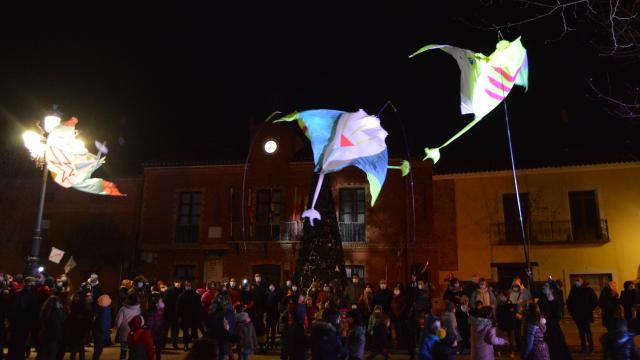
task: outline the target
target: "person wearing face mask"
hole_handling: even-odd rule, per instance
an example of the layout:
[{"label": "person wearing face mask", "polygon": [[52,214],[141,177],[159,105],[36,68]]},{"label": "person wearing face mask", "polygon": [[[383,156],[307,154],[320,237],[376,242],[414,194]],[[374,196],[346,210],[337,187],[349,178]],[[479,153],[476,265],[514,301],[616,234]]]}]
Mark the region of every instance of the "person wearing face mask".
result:
[{"label": "person wearing face mask", "polygon": [[174,349],[178,349],[178,345],[179,323],[177,319],[177,301],[183,290],[181,280],[174,280],[171,287],[169,287],[165,294],[163,299],[165,306],[164,316],[167,329],[170,333],[173,346]]},{"label": "person wearing face mask", "polygon": [[320,302],[324,304],[325,303],[331,298],[331,289],[329,285],[330,284],[325,283],[322,288],[320,292],[318,294],[316,298],[316,303]]},{"label": "person wearing face mask", "polygon": [[254,317],[251,318],[254,326],[257,338],[258,338],[259,352],[263,354],[266,352],[266,325],[264,319],[266,313],[267,291],[267,284],[263,281],[260,273],[256,273],[254,276],[254,282],[252,292],[255,305]]},{"label": "person wearing face mask", "polygon": [[374,294],[372,304],[373,306],[380,305],[382,308],[383,313],[389,315],[390,311],[391,302],[393,298],[393,291],[387,288],[386,280],[379,280],[379,288]]},{"label": "person wearing face mask", "polygon": [[230,278],[228,287],[228,291],[231,302],[234,307],[241,302],[241,293],[238,287],[239,284],[235,278]]},{"label": "person wearing face mask", "polygon": [[370,285],[367,284],[362,295],[358,300],[357,304],[360,311],[363,315],[363,317],[368,319],[372,313],[373,309],[372,303],[373,299],[373,292]]},{"label": "person wearing face mask", "polygon": [[360,282],[360,278],[358,274],[354,273],[351,278],[351,282],[347,284],[344,293],[345,302],[348,304],[359,301],[364,292],[364,287]]},{"label": "person wearing face mask", "polygon": [[267,348],[275,348],[276,346],[277,325],[279,317],[279,313],[280,293],[276,288],[275,283],[270,283],[268,289],[266,299],[267,330]]},{"label": "person wearing face mask", "polygon": [[147,314],[147,326],[151,332],[153,341],[155,348],[155,356],[156,360],[160,360],[163,347],[164,349],[165,341],[166,327],[164,321],[164,313],[165,305],[159,293],[152,295],[150,303],[149,310]]},{"label": "person wearing face mask", "polygon": [[509,293],[509,298],[510,302],[516,306],[515,323],[515,330],[516,348],[520,349],[522,346],[522,336],[523,326],[522,321],[527,305],[531,298],[529,290],[525,288],[520,278],[517,277],[513,280],[511,289]]},{"label": "person wearing face mask", "polygon": [[408,310],[407,301],[403,293],[402,294],[400,285],[396,285],[393,291],[393,296],[390,307],[390,312],[393,330],[393,342],[396,348],[406,347],[407,310]]},{"label": "person wearing face mask", "polygon": [[417,289],[415,293],[414,298],[410,306],[407,343],[410,359],[415,359],[415,350],[420,332],[420,319],[424,319],[426,315],[431,313],[431,304],[427,284],[422,280],[418,280]]},{"label": "person wearing face mask", "polygon": [[570,360],[572,357],[566,342],[564,334],[560,326],[560,321],[562,318],[562,303],[559,298],[559,290],[555,282],[550,277],[542,289],[542,295],[538,303],[543,314],[545,314],[546,322],[546,330],[544,334],[544,339],[548,346],[550,357],[553,360]]},{"label": "person wearing face mask", "polygon": [[597,297],[595,292],[583,278],[580,276],[576,278],[574,285],[571,289],[566,302],[567,309],[569,312],[577,327],[581,344],[581,352],[586,352],[588,343],[588,349],[591,353],[594,347],[593,342],[593,338],[590,327],[593,320],[593,312],[597,305]]},{"label": "person wearing face mask", "polygon": [[478,283],[479,287],[472,295],[471,300],[471,304],[474,305],[480,300],[484,306],[491,306],[494,310],[496,306],[496,300],[495,296],[491,290],[490,290],[487,282],[484,278],[480,278]]},{"label": "person wearing face mask", "polygon": [[460,300],[463,295],[465,295],[464,290],[460,284],[459,279],[454,277],[449,282],[448,286],[443,295],[443,300],[453,303],[456,307],[458,311],[460,307]]},{"label": "person wearing face mask", "polygon": [[201,300],[196,291],[193,287],[191,281],[184,281],[184,292],[178,297],[177,304],[177,316],[180,323],[183,334],[184,344],[184,350],[188,351],[192,338],[197,340],[198,336],[197,333],[199,325],[201,322],[201,310],[200,312]]}]

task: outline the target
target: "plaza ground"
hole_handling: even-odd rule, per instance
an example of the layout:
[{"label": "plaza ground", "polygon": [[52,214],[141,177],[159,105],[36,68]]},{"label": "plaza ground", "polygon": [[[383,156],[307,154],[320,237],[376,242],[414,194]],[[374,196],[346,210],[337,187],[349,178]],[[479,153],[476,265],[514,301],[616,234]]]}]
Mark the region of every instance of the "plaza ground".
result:
[{"label": "plaza ground", "polygon": [[[574,359],[602,359],[601,347],[597,340],[604,332],[604,330],[600,323],[593,324],[592,329],[595,342],[595,353],[591,354],[581,354],[575,353],[580,349],[580,344],[577,330],[573,322],[570,318],[565,318],[561,324],[569,345],[574,355]],[[186,353],[182,350],[175,350],[169,345],[162,355],[162,359],[173,360],[184,359]],[[111,360],[119,360],[119,347],[116,345],[105,348],[103,355],[100,359]],[[279,350],[274,350],[265,355],[253,355],[249,358],[256,360],[279,359]],[[393,352],[390,357],[392,359],[408,359],[407,352]],[[92,347],[87,347],[85,354],[86,359],[91,359],[92,351]],[[470,356],[460,356],[459,359],[468,359]],[[636,337],[636,345],[639,345],[640,340]],[[31,354],[31,359],[35,359],[35,354]],[[69,354],[66,354],[65,359],[69,359]],[[504,359],[510,359],[506,356],[503,356]]]}]

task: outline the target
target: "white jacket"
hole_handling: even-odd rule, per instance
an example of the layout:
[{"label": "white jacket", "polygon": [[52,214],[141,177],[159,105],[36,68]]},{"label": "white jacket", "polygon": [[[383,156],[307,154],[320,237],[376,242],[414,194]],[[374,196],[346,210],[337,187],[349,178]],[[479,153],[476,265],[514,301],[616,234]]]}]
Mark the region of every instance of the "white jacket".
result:
[{"label": "white jacket", "polygon": [[120,342],[126,342],[130,329],[128,324],[131,319],[137,315],[141,315],[140,304],[132,305],[128,305],[128,304],[121,307],[116,316],[115,323],[116,328],[117,332],[116,335]]}]

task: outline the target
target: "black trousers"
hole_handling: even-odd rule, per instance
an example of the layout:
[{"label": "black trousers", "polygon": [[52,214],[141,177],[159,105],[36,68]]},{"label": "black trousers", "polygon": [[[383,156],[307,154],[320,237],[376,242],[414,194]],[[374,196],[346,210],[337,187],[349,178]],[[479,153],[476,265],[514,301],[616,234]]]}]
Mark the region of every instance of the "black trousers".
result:
[{"label": "black trousers", "polygon": [[586,346],[588,343],[589,350],[592,350],[594,346],[593,341],[593,336],[590,328],[591,322],[587,320],[574,320],[577,327],[580,339],[581,345],[581,350],[586,350]]}]

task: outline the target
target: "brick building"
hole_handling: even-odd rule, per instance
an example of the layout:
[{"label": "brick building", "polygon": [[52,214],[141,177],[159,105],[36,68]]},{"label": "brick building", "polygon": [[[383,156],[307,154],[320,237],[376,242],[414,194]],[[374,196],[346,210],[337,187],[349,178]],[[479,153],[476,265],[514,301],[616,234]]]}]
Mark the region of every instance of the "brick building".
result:
[{"label": "brick building", "polygon": [[[245,177],[244,155],[236,156],[237,161],[165,162],[148,163],[144,166],[142,203],[140,219],[139,255],[144,273],[156,275],[160,278],[187,277],[198,281],[221,280],[225,277],[247,277],[258,271],[272,281],[284,281],[293,275],[302,233],[301,214],[309,200],[313,178],[313,164],[305,154],[310,146],[296,126],[278,124],[252,130],[251,136],[254,140]],[[391,170],[374,209],[370,205],[370,196],[365,174],[354,167],[330,175],[348,273],[357,272],[368,281],[376,282],[385,277],[390,281],[405,280],[412,266],[421,268],[428,258],[434,281],[439,271],[457,270],[457,251],[455,231],[454,206],[434,209],[434,194],[448,198],[454,191],[445,183],[437,184],[443,189],[433,189],[430,162],[412,161],[415,189],[416,211],[416,240],[414,245],[412,232],[410,180]],[[272,154],[266,151],[264,145],[270,140],[275,141],[277,148]],[[399,163],[401,159],[392,157],[391,164]],[[243,234],[242,212],[245,220]]]},{"label": "brick building", "polygon": [[[49,275],[57,276],[64,272],[64,265],[71,254],[78,266],[68,274],[76,285],[85,280],[90,272],[95,271],[100,274],[106,289],[117,289],[120,273],[130,266],[135,250],[135,241],[138,232],[141,180],[138,176],[129,178],[110,178],[127,197],[108,197],[89,194],[59,186],[49,178],[46,192],[43,219],[43,238],[40,255],[41,263]],[[9,177],[3,178],[0,184],[0,213],[3,219],[0,223],[0,244],[3,253],[11,256],[3,256],[0,270],[15,274],[24,271],[27,255],[30,251],[42,181],[39,176],[23,177]],[[59,265],[47,260],[52,245],[67,252]]]}]

